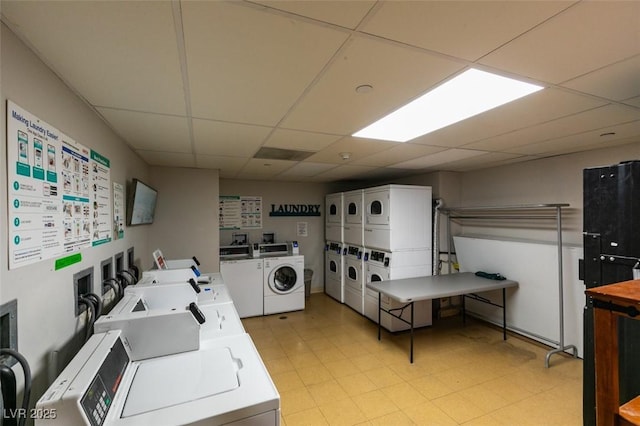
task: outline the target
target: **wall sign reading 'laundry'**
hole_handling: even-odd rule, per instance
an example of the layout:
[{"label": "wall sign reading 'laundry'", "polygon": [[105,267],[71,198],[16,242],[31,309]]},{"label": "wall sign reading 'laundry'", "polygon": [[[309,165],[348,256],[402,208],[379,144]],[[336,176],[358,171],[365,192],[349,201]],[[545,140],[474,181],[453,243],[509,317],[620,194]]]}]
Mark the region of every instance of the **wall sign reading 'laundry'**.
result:
[{"label": "wall sign reading 'laundry'", "polygon": [[274,204],[271,204],[271,210],[269,213],[270,217],[312,216],[321,216],[320,210],[321,206],[320,204],[282,204],[278,205]]}]

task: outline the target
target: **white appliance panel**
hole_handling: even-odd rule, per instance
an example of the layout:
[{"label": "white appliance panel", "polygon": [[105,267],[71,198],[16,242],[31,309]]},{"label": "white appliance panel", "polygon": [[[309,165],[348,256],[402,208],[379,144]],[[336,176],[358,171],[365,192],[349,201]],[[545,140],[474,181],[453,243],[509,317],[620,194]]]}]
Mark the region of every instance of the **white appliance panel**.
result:
[{"label": "white appliance panel", "polygon": [[342,245],[337,242],[327,241],[325,253],[325,291],[329,296],[344,304],[344,298],[343,283],[344,279],[343,272],[343,267],[344,261],[342,253]]},{"label": "white appliance panel", "polygon": [[364,311],[364,266],[362,257],[364,253],[363,247],[357,246],[349,246],[347,249],[347,254],[344,259],[344,292],[345,304],[362,314]]},{"label": "white appliance panel", "polygon": [[344,192],[344,221],[345,225],[357,225],[362,226],[363,222],[363,190],[354,190],[356,191]]},{"label": "white appliance panel", "polygon": [[342,224],[327,224],[325,227],[325,239],[335,241],[342,242],[344,239],[344,228]]},{"label": "white appliance panel", "polygon": [[425,248],[432,248],[432,187],[405,185],[386,185],[381,187],[368,188],[364,190],[364,209],[365,221],[363,233],[364,246],[390,251]]},{"label": "white appliance panel", "polygon": [[239,260],[224,260],[220,261],[220,271],[229,292],[233,300],[236,310],[241,318],[264,315],[264,305],[263,300],[264,296],[263,277],[263,259],[241,259]]},{"label": "white appliance panel", "polygon": [[325,196],[325,206],[326,210],[325,217],[325,221],[326,225],[335,225],[342,226],[344,221],[343,210],[343,193],[329,194]]},{"label": "white appliance panel", "polygon": [[304,309],[305,305],[304,270],[304,256],[299,255],[297,256],[273,257],[264,259],[264,270],[263,274],[264,288],[264,292],[263,311],[265,315]]}]

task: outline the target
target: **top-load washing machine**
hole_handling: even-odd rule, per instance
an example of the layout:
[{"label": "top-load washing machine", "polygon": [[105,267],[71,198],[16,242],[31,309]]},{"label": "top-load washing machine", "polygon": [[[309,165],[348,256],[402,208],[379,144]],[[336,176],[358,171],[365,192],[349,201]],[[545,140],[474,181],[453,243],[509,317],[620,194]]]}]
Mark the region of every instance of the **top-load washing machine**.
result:
[{"label": "top-load washing machine", "polygon": [[344,303],[351,307],[359,313],[363,315],[364,309],[364,270],[363,261],[364,249],[362,246],[350,245],[346,246],[346,253],[344,257]]},{"label": "top-load washing machine", "polygon": [[270,257],[265,258],[263,271],[264,315],[300,310],[305,308],[304,264],[304,255],[298,255],[296,256]]},{"label": "top-load washing machine", "polygon": [[[365,282],[372,282],[431,275],[431,250],[417,250],[393,252],[365,249],[365,267],[366,273]],[[432,300],[427,300],[414,302],[414,327],[428,326],[432,324]],[[364,303],[364,315],[377,323],[378,319],[378,298],[379,292],[366,288]],[[383,327],[392,332],[409,329],[410,325],[383,312],[380,315],[380,322]],[[384,310],[397,309],[396,314],[406,304],[398,302],[383,294],[379,302]],[[401,317],[410,323],[411,317],[411,309],[407,307],[402,313]]]},{"label": "top-load washing machine", "polygon": [[343,241],[348,244],[363,246],[363,189],[343,193],[344,194],[344,216]]},{"label": "top-load washing machine", "polygon": [[327,241],[325,248],[325,293],[341,303],[344,303],[344,292],[343,288],[344,278],[343,273],[344,259],[342,249],[342,243],[334,241]]},{"label": "top-load washing machine", "polygon": [[344,196],[342,192],[338,193],[326,195],[325,200],[325,239],[330,241],[341,242],[343,241],[343,228],[344,224],[343,203]]},{"label": "top-load washing machine", "polygon": [[364,207],[364,224],[363,239],[365,247],[394,252],[398,250],[428,248],[432,247],[432,187],[409,185],[385,185],[378,187],[364,189],[363,199]]},{"label": "top-load washing machine", "polygon": [[243,318],[263,315],[263,260],[259,258],[252,258],[251,253],[252,247],[248,245],[230,246],[220,247],[220,272],[232,298],[240,318]]}]

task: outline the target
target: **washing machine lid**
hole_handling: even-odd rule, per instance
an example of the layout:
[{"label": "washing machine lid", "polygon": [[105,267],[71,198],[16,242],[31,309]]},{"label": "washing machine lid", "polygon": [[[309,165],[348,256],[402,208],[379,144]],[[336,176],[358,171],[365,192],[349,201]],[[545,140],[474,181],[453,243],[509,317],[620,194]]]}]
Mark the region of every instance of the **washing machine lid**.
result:
[{"label": "washing machine lid", "polygon": [[124,408],[122,412],[122,417],[128,417],[216,395],[234,390],[240,386],[237,375],[239,368],[238,361],[233,358],[228,347],[188,352],[171,357],[159,358],[145,361],[139,365],[134,376]]}]

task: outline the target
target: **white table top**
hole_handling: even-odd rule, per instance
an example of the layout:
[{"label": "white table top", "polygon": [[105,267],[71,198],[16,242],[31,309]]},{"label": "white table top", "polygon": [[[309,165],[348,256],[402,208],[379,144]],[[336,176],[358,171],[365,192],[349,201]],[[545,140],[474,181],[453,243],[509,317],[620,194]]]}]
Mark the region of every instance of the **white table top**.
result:
[{"label": "white table top", "polygon": [[427,276],[372,282],[366,284],[367,288],[377,291],[403,303],[407,303],[415,301],[440,298],[465,294],[481,292],[518,286],[518,282],[511,280],[493,280],[476,276],[474,273],[468,272],[464,273],[457,273],[446,275]]}]

